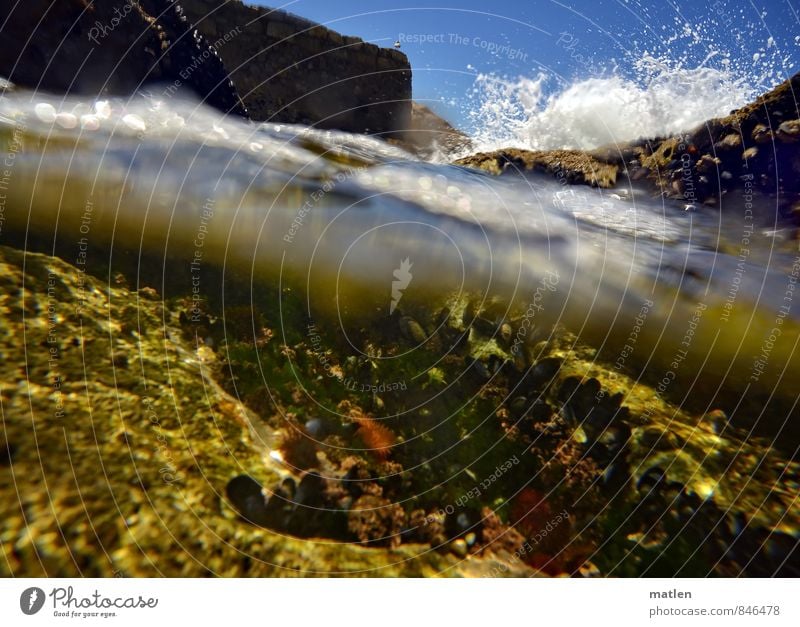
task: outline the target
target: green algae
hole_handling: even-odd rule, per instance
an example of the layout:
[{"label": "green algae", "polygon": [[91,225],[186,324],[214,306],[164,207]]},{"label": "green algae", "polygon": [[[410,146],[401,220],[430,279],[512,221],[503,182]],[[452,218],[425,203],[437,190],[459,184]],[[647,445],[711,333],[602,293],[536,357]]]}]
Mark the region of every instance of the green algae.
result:
[{"label": "green algae", "polygon": [[[0,467],[3,508],[1,569],[13,575],[296,575],[487,576],[591,571],[615,575],[674,573],[703,575],[733,567],[704,549],[708,537],[724,536],[718,527],[739,514],[755,529],[797,537],[797,467],[766,441],[679,408],[648,385],[604,364],[595,351],[561,328],[538,329],[518,353],[494,320],[502,302],[477,310],[468,297],[442,297],[442,308],[412,308],[394,316],[365,319],[352,337],[343,338],[335,321],[321,312],[315,320],[292,290],[226,284],[226,305],[213,297],[203,300],[199,317],[178,276],[165,300],[150,289],[131,291],[121,278],[113,287],[55,258],[3,248],[0,278],[3,438],[14,448],[9,467]],[[243,521],[225,497],[225,486],[237,475],[248,474],[270,491],[289,478],[299,483],[312,470],[329,478],[323,504],[349,518],[343,528],[321,521],[311,528],[258,528]],[[526,537],[536,531],[519,519],[520,502],[542,494],[549,512],[562,507],[571,514],[563,536],[525,555]],[[588,384],[599,398],[616,398],[615,404],[594,403],[610,427],[582,420],[563,391]],[[365,415],[377,418],[395,437],[387,457],[375,455],[356,427]],[[611,427],[625,426],[624,464],[606,460],[596,449]],[[653,508],[640,487],[655,467],[662,471],[673,491]],[[714,515],[688,528],[684,519],[664,515],[678,510],[687,498],[714,506]],[[426,337],[419,346],[400,321],[411,316]],[[328,433],[310,439],[304,425],[311,418],[320,418]],[[349,493],[343,478],[354,472],[364,481],[359,493]],[[527,408],[536,398],[551,408],[534,421]],[[559,364],[552,376],[532,377],[535,364]],[[506,318],[513,336],[519,329],[523,314],[509,310]],[[386,529],[407,530],[390,542],[380,539]],[[467,517],[467,529],[455,524],[460,513]],[[615,468],[620,479],[606,479]]]}]

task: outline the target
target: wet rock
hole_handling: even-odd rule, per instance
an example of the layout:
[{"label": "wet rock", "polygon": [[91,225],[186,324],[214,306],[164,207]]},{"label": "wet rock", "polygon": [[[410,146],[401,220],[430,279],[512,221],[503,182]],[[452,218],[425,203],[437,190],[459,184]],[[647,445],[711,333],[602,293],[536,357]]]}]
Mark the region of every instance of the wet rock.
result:
[{"label": "wet rock", "polygon": [[800,119],[793,120],[781,123],[777,130],[777,138],[781,141],[787,143],[794,143],[800,141]]},{"label": "wet rock", "polygon": [[477,315],[474,319],[472,324],[473,328],[479,333],[487,337],[493,336],[497,332],[497,328],[495,324],[491,321],[481,317]]},{"label": "wet rock", "polygon": [[226,487],[226,495],[239,514],[247,521],[258,526],[268,527],[272,521],[268,507],[268,499],[264,493],[261,485],[254,479],[248,475],[240,475],[229,481]]},{"label": "wet rock", "polygon": [[526,384],[531,386],[535,390],[540,390],[548,386],[554,380],[560,369],[562,364],[561,360],[556,358],[549,357],[537,361],[530,371]]},{"label": "wet rock", "polygon": [[0,441],[0,466],[9,466],[12,462],[16,453],[16,446],[9,442]]},{"label": "wet rock", "polygon": [[567,183],[584,184],[596,187],[609,188],[616,184],[619,168],[616,164],[610,164],[596,158],[587,152],[576,150],[533,151],[510,148],[487,153],[480,153],[456,160],[455,165],[476,168],[495,174],[509,173],[518,175],[531,171],[542,171],[553,175]]},{"label": "wet rock", "polygon": [[703,417],[703,422],[710,426],[713,431],[718,434],[722,433],[729,425],[729,420],[727,415],[722,409],[716,409],[706,413]]},{"label": "wet rock", "polygon": [[659,467],[655,466],[650,468],[641,476],[637,482],[636,487],[640,492],[652,492],[665,485],[667,480],[665,471]]},{"label": "wet rock", "polygon": [[735,150],[741,148],[742,144],[742,139],[740,135],[736,133],[731,133],[724,136],[721,140],[714,144],[714,147],[717,152],[726,152]]},{"label": "wet rock", "polygon": [[316,439],[324,438],[327,433],[326,425],[322,419],[318,418],[311,418],[304,425],[305,431],[311,436]]},{"label": "wet rock", "polygon": [[417,344],[423,344],[428,338],[422,326],[413,318],[409,316],[402,316],[398,323],[402,334],[406,339]]},{"label": "wet rock", "polygon": [[74,0],[53,3],[48,0],[31,0],[13,7],[3,27],[4,45],[0,51],[0,72],[16,84],[60,93],[128,95],[155,81],[173,81],[191,88],[207,103],[225,112],[246,116],[246,111],[217,53],[200,34],[188,24],[178,3],[173,0],[145,0],[117,5],[113,3],[86,3]]},{"label": "wet rock", "polygon": [[742,155],[743,161],[748,161],[754,159],[758,156],[759,150],[758,146],[751,146],[744,151]]},{"label": "wet rock", "polygon": [[464,134],[423,104],[413,101],[411,111],[411,123],[400,145],[423,158],[429,158],[441,155],[453,155],[467,150],[471,144],[471,140]]},{"label": "wet rock", "polygon": [[703,173],[709,173],[716,172],[718,166],[722,163],[721,159],[707,155],[703,155],[697,163],[696,166],[697,171]]},{"label": "wet rock", "polygon": [[349,39],[322,25],[276,8],[226,0],[180,0],[188,18],[207,40],[212,41],[237,86],[253,119],[302,124],[403,139],[411,122],[411,69],[407,57],[399,50],[383,48],[355,37]]},{"label": "wet rock", "polygon": [[763,124],[756,124],[752,131],[751,135],[756,144],[764,144],[769,143],[773,140],[772,133],[768,127]]},{"label": "wet rock", "polygon": [[466,542],[463,538],[459,538],[450,543],[450,550],[457,556],[462,558],[467,556],[469,547]]},{"label": "wet rock", "polygon": [[681,442],[677,435],[670,431],[656,427],[649,427],[640,430],[637,435],[637,445],[647,450],[658,450],[662,451],[669,450],[675,450],[681,448]]}]

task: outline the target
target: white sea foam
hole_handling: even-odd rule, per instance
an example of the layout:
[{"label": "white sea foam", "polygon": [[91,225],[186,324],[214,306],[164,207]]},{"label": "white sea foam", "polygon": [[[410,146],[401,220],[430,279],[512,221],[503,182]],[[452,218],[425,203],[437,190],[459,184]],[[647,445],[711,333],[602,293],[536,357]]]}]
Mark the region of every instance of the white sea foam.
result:
[{"label": "white sea foam", "polygon": [[587,149],[611,143],[633,140],[642,137],[656,137],[688,130],[708,119],[724,115],[752,100],[765,86],[755,88],[752,79],[723,61],[717,68],[703,65],[691,69],[645,54],[633,64],[632,79],[615,74],[578,80],[560,89],[553,87],[554,79],[543,74],[511,80],[488,74],[479,74],[476,78],[468,113],[477,150],[490,150],[508,146],[533,149],[578,148]]}]

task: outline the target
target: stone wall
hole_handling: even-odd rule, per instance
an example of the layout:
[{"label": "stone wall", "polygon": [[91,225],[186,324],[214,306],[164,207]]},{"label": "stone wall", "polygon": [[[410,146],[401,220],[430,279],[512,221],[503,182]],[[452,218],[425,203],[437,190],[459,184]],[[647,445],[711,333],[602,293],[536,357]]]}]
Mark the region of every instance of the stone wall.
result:
[{"label": "stone wall", "polygon": [[253,119],[307,124],[325,128],[398,136],[408,127],[411,110],[411,70],[407,57],[398,51],[363,42],[360,38],[343,36],[332,30],[286,12],[259,7],[250,7],[237,0],[182,0],[181,4],[189,21],[205,36],[221,57]]}]

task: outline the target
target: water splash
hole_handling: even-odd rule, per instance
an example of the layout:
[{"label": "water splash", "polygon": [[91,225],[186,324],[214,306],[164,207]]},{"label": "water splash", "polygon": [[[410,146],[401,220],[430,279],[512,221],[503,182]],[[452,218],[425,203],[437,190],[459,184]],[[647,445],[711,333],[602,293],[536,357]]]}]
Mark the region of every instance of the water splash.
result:
[{"label": "water splash", "polygon": [[578,80],[561,90],[550,90],[551,78],[543,74],[511,80],[488,74],[479,74],[476,78],[468,113],[478,150],[490,150],[508,146],[533,149],[574,148],[589,149],[611,143],[628,141],[643,137],[656,137],[688,130],[708,119],[724,115],[752,100],[756,94],[746,76],[735,74],[724,62],[719,69],[703,66],[687,69],[647,54],[634,63],[637,79],[615,75]]}]

